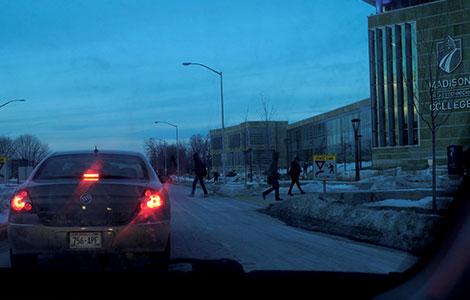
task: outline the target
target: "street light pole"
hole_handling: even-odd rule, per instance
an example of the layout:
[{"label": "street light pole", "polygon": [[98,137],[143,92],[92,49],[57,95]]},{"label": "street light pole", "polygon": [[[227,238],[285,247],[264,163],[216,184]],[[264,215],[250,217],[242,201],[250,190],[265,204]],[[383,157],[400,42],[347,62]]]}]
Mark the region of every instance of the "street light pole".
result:
[{"label": "street light pole", "polygon": [[165,121],[155,121],[155,124],[162,123],[164,123],[168,125],[172,126],[176,128],[176,142],[177,146],[176,146],[177,164],[177,180],[179,181],[180,172],[179,163],[179,147],[178,130],[178,126]]},{"label": "street light pole", "polygon": [[225,141],[225,133],[224,118],[224,114],[223,93],[223,79],[222,72],[219,72],[203,64],[199,63],[187,62],[182,62],[183,66],[186,66],[195,65],[203,67],[219,75],[220,77],[221,102],[222,127],[222,157],[223,175],[224,183],[226,183],[226,162]]},{"label": "street light pole", "polygon": [[15,102],[23,102],[27,100],[24,99],[14,99],[16,100],[12,100],[8,101],[5,103],[1,105],[0,104],[0,108],[10,103]]},{"label": "street light pole", "polygon": [[360,133],[358,136],[358,145],[359,161],[359,169],[362,169],[362,149],[361,144],[362,136]]},{"label": "street light pole", "polygon": [[354,131],[355,143],[355,180],[358,181],[360,180],[359,160],[359,149],[358,145],[359,133],[358,135],[360,123],[360,119],[356,118],[351,120]]}]

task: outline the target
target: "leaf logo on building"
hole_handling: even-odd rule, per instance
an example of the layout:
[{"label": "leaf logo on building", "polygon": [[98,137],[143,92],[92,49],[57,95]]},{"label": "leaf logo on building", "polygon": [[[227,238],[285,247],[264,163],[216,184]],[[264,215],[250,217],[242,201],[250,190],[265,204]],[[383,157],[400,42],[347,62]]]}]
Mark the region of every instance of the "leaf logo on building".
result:
[{"label": "leaf logo on building", "polygon": [[453,39],[452,37],[448,36],[445,40],[436,44],[437,57],[439,68],[444,71],[448,73],[452,72],[459,66],[462,61],[462,39]]}]

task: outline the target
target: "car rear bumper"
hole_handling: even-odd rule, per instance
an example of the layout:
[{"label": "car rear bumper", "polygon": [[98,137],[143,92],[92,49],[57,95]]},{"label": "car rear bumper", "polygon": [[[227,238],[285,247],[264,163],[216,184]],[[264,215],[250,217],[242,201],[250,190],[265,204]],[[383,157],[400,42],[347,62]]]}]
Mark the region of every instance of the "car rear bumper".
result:
[{"label": "car rear bumper", "polygon": [[[125,226],[77,227],[57,227],[51,226],[11,223],[8,224],[8,237],[10,246],[13,254],[54,254],[68,252],[87,252],[91,251],[96,252],[122,253],[131,252],[139,253],[148,252],[164,252],[170,233],[170,221],[164,221],[144,223],[132,223]],[[78,249],[70,247],[70,232],[99,232],[101,236],[101,246],[98,248],[80,248]]]}]

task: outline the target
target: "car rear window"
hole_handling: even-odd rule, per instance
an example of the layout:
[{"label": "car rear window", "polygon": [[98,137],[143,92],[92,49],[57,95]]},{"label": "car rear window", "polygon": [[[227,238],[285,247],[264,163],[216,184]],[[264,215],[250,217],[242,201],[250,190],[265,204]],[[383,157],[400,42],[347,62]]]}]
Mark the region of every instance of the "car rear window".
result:
[{"label": "car rear window", "polygon": [[50,179],[73,178],[82,178],[84,173],[89,172],[99,173],[99,177],[103,179],[148,179],[148,173],[144,162],[138,157],[126,155],[64,155],[60,156],[53,156],[46,160],[40,167],[33,180]]}]

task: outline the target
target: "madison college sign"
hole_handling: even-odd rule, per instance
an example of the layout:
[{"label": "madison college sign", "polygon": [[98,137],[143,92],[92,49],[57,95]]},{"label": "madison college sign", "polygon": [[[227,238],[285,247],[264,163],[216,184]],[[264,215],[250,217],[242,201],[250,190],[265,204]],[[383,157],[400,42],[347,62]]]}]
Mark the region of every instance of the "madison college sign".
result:
[{"label": "madison college sign", "polygon": [[439,64],[439,68],[447,73],[451,73],[459,66],[462,61],[462,39],[453,39],[452,37],[448,36],[445,40],[436,44],[437,59]]},{"label": "madison college sign", "polygon": [[[433,103],[430,105],[433,110],[460,110],[470,108],[470,76],[459,76],[449,79],[436,80],[432,82],[429,82],[429,86],[432,90],[432,95]],[[436,44],[436,56],[439,69],[449,74],[453,72],[461,65],[463,54],[463,44],[462,39],[455,39],[449,36],[446,39]]]}]

